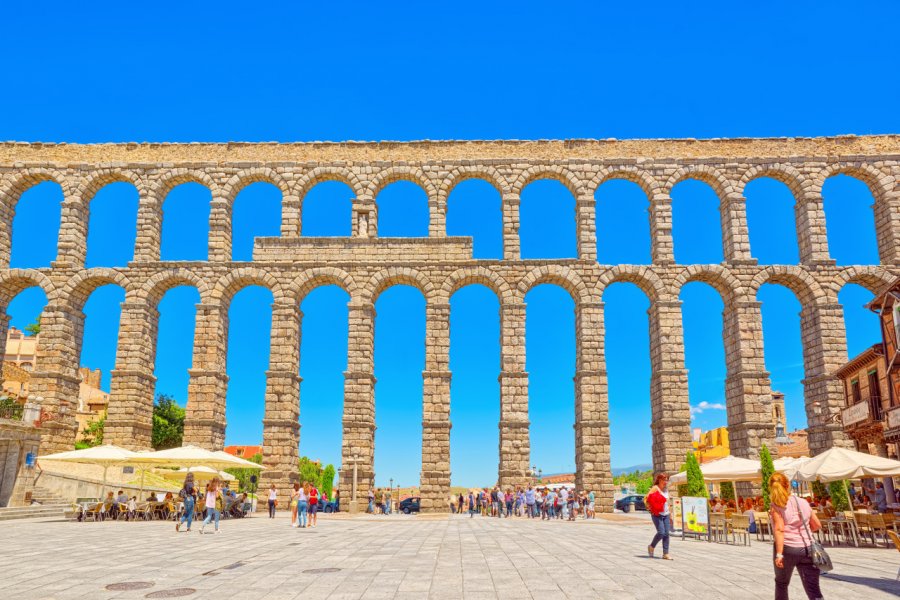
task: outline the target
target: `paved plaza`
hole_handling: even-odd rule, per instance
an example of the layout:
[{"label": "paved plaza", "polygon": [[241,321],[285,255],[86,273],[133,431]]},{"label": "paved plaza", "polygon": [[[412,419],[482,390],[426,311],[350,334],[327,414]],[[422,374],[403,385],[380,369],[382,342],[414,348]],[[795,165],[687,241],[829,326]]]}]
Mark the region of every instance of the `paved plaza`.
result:
[{"label": "paved plaza", "polygon": [[[530,598],[730,598],[773,598],[771,544],[753,541],[751,548],[673,539],[672,562],[646,558],[645,549],[652,532],[646,518],[620,515],[579,523],[459,517],[437,520],[406,516],[322,517],[316,529],[291,529],[283,513],[274,521],[261,516],[223,522],[221,534],[176,533],[171,523],[151,522],[80,523],[55,519],[0,523],[2,533],[0,599],[128,599],[168,597],[271,600],[307,599]],[[823,579],[823,592],[827,598],[872,600],[900,596],[900,583],[895,581],[900,558],[894,549],[838,548],[831,551],[836,569]],[[791,592],[793,598],[806,598],[795,576]],[[142,589],[116,590],[116,584],[140,583]]]}]

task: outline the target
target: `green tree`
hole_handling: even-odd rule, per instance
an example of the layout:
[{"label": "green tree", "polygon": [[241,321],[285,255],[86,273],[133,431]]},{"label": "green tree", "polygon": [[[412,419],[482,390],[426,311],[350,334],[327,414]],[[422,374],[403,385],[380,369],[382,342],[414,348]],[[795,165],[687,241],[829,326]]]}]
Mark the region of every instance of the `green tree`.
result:
[{"label": "green tree", "polygon": [[687,483],[679,487],[679,494],[684,496],[709,498],[708,490],[704,481],[698,460],[693,452],[688,452],[686,456],[686,461],[683,468],[686,472],[687,479]]},{"label": "green tree", "polygon": [[304,456],[299,459],[298,469],[300,476],[300,483],[307,482],[316,487],[321,489],[322,475],[323,470],[318,462],[313,461],[307,457]]},{"label": "green tree", "polygon": [[101,445],[103,442],[105,422],[107,415],[105,411],[98,419],[89,421],[82,433],[83,439],[76,442],[75,449],[84,449]]},{"label": "green tree", "polygon": [[32,323],[24,327],[24,331],[27,335],[32,336],[36,335],[40,333],[41,325],[41,316],[39,315],[36,320]]},{"label": "green tree", "polygon": [[332,492],[335,475],[335,469],[333,464],[328,464],[324,469],[322,473],[322,490],[323,496],[329,500],[332,498]]},{"label": "green tree", "polygon": [[770,478],[775,472],[772,456],[767,446],[763,444],[759,451],[761,467],[762,485],[762,495],[766,512],[770,509],[770,501],[768,483]]},{"label": "green tree", "polygon": [[180,446],[183,440],[185,409],[179,406],[171,396],[160,394],[157,398],[153,412],[152,439],[152,445],[155,450],[161,450]]},{"label": "green tree", "polygon": [[628,484],[634,484],[635,488],[637,494],[644,495],[647,493],[652,485],[653,471],[635,471],[631,473],[624,473],[613,477],[613,482],[616,487],[622,487]]},{"label": "green tree", "polygon": [[817,480],[812,481],[810,486],[816,498],[829,498],[830,494],[827,487],[823,483]]},{"label": "green tree", "polygon": [[720,485],[720,494],[722,499],[727,501],[730,500],[735,500],[735,491],[732,482],[722,482]]},{"label": "green tree", "polygon": [[[255,469],[245,468],[231,468],[224,471],[236,477],[238,481],[238,487],[240,491],[249,491],[253,489],[253,485],[250,480],[253,475],[258,475],[259,471]],[[262,464],[262,459],[263,457],[261,453],[257,453],[248,460],[257,464]]]},{"label": "green tree", "polygon": [[828,488],[832,502],[833,507],[835,511],[844,511],[851,510],[851,506],[847,491],[845,481],[833,481],[828,484]]}]

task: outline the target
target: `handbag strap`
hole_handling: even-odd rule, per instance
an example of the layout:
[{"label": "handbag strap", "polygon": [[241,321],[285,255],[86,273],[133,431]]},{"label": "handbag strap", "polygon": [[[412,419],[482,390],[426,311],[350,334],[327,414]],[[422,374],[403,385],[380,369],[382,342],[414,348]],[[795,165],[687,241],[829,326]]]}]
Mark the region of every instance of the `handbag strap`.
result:
[{"label": "handbag strap", "polygon": [[804,514],[801,506],[796,496],[792,496],[796,507],[802,522],[805,530],[810,541],[811,547],[815,542],[812,536],[812,534],[808,526],[807,520]]}]

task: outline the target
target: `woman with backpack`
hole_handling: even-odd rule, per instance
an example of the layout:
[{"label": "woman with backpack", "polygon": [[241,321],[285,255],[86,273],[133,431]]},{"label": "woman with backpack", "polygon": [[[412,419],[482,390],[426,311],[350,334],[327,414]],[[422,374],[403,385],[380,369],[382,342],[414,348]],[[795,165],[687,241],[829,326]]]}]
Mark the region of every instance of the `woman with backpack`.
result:
[{"label": "woman with backpack", "polygon": [[186,531],[190,532],[194,516],[196,496],[197,492],[194,485],[194,477],[193,473],[189,471],[186,475],[181,489],[178,494],[183,503],[183,512],[179,521],[176,525],[176,532],[180,531],[180,527],[182,523],[187,523]]},{"label": "woman with backpack", "polygon": [[647,549],[650,558],[653,558],[656,545],[662,540],[663,546],[663,560],[672,560],[669,551],[670,535],[674,529],[668,505],[668,496],[667,487],[668,477],[666,473],[659,472],[655,476],[653,485],[645,498],[645,504],[651,514],[656,533]]}]

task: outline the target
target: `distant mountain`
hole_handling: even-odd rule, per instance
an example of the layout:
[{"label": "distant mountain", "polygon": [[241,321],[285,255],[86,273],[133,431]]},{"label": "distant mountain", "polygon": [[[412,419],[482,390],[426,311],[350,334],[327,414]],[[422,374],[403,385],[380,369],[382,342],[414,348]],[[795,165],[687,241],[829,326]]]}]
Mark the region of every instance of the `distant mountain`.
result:
[{"label": "distant mountain", "polygon": [[631,473],[637,471],[647,471],[652,470],[653,467],[652,464],[640,464],[636,465],[627,467],[612,467],[611,471],[613,476],[616,476],[624,474]]}]

